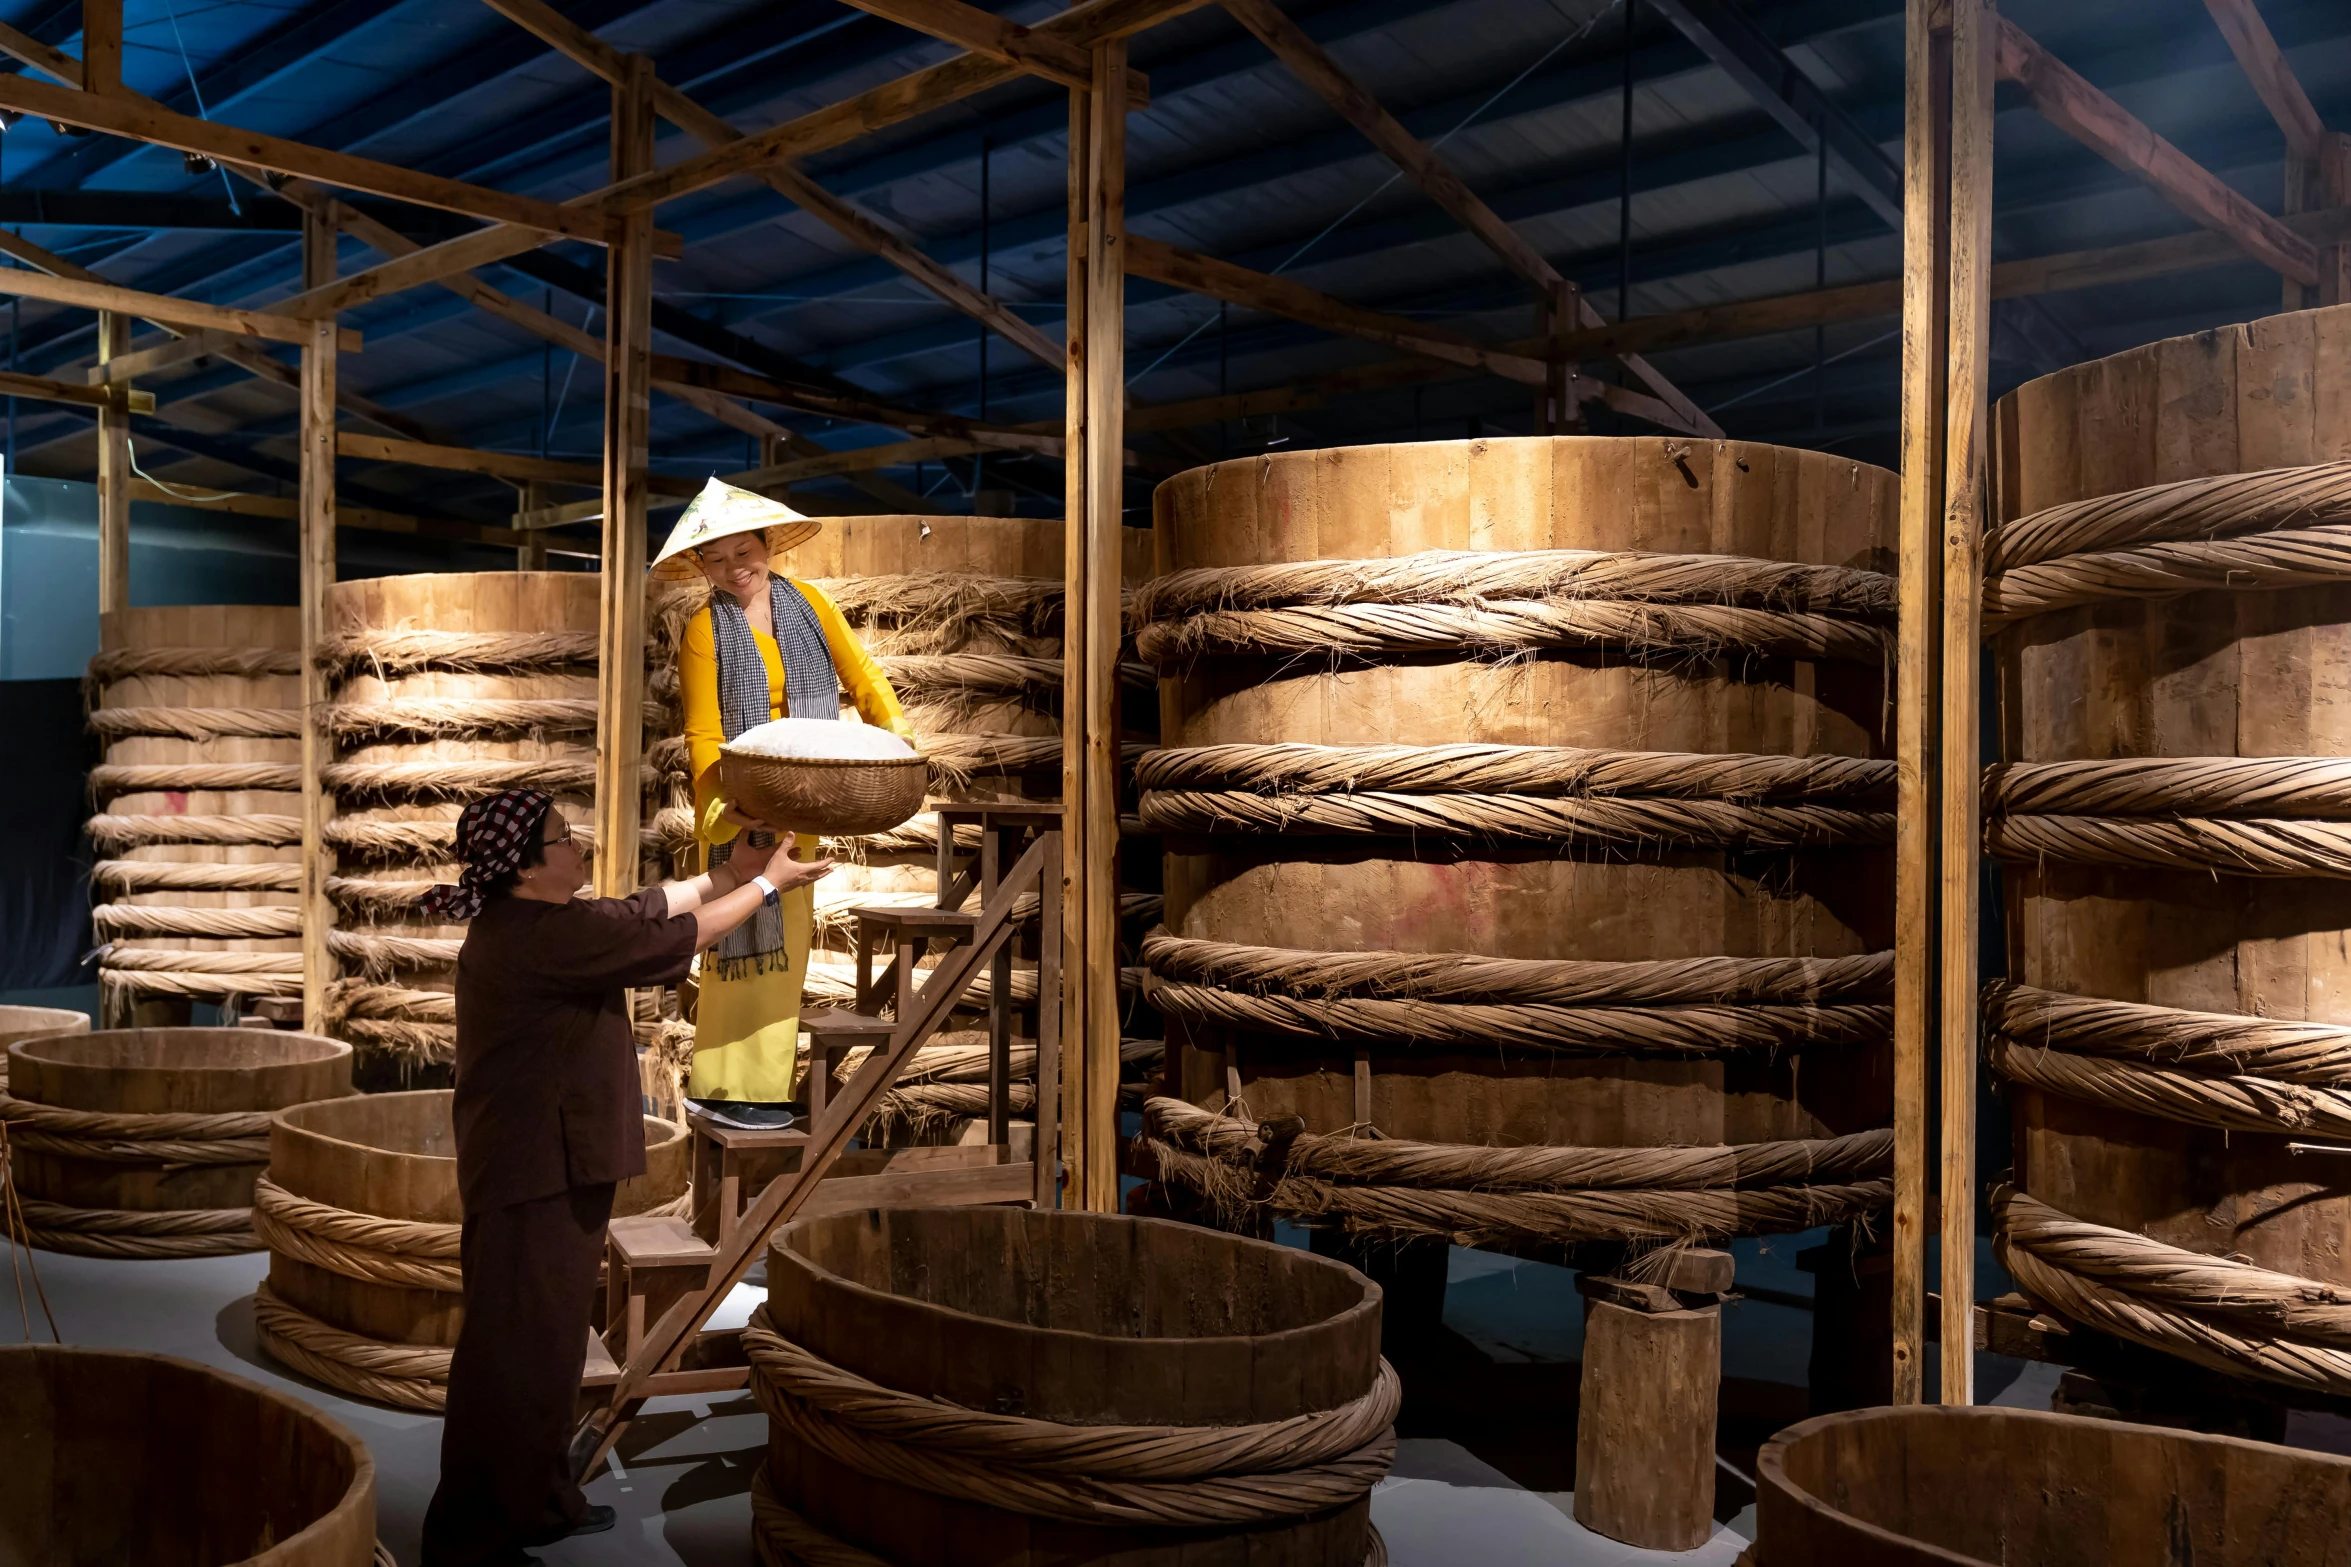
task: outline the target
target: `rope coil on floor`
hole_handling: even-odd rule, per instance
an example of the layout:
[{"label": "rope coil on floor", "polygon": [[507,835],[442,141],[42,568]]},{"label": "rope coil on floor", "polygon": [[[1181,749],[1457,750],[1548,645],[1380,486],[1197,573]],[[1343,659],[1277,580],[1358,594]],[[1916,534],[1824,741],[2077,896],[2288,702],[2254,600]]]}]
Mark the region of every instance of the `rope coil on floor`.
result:
[{"label": "rope coil on floor", "polygon": [[868,1476],[985,1506],[1095,1526],[1228,1527],[1292,1519],[1355,1502],[1385,1475],[1392,1461],[1401,1385],[1384,1359],[1372,1388],[1347,1405],[1280,1421],[1227,1427],[1076,1425],[980,1411],[883,1387],[830,1364],[777,1334],[764,1305],[743,1332],[755,1395],[772,1420],[806,1445]]},{"label": "rope coil on floor", "polygon": [[1893,1133],[1887,1128],[1837,1138],[1698,1148],[1503,1148],[1308,1134],[1275,1144],[1256,1123],[1156,1097],[1145,1105],[1143,1134],[1165,1180],[1201,1194],[1224,1222],[1238,1224],[1267,1209],[1298,1220],[1339,1222],[1351,1231],[1443,1239],[1469,1247],[1526,1238],[1541,1243],[1600,1240],[1665,1243],[1804,1229],[1854,1218],[1890,1204]]},{"label": "rope coil on floor", "polygon": [[2227,1258],[2188,1251],[2140,1234],[2081,1221],[2010,1187],[2000,1187],[1992,1195],[1995,1253],[2025,1294],[2056,1314],[2105,1333],[2236,1376],[2246,1375],[2336,1397],[2351,1395],[2351,1290]]}]

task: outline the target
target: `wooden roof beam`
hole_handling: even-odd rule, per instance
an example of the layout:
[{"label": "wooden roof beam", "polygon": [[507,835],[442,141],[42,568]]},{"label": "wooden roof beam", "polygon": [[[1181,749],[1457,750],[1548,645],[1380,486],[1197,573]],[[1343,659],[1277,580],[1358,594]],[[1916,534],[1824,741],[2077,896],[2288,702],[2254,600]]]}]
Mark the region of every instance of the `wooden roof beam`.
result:
[{"label": "wooden roof beam", "polygon": [[1460,334],[1356,306],[1289,280],[1130,233],[1125,236],[1126,273],[1332,331],[1532,385],[1543,385],[1549,370],[1544,360],[1482,345]]},{"label": "wooden roof beam", "polygon": [[2294,282],[2314,285],[2319,279],[2318,252],[2306,239],[2219,180],[2046,50],[2005,17],[1995,21],[1999,77],[2020,84],[2046,119],[2118,167],[2146,181],[2171,204],[2205,227],[2226,235],[2250,256]]},{"label": "wooden roof beam", "polygon": [[[602,471],[595,465],[483,450],[369,436],[348,431],[337,433],[337,453],[343,457],[416,466],[524,482],[534,481],[595,486],[602,484]],[[648,487],[657,492],[688,499],[702,488],[694,481],[652,474]]]},{"label": "wooden roof beam", "polygon": [[34,375],[0,371],[0,395],[102,408],[125,405],[130,412],[149,414],[155,413],[155,398],[152,392],[128,388],[119,390],[60,381]]},{"label": "wooden roof beam", "polygon": [[[311,329],[306,323],[278,313],[234,309],[20,268],[0,269],[0,293],[148,319],[181,328],[210,329],[250,337],[299,344]],[[360,350],[362,334],[346,328],[338,333],[338,346],[349,353]],[[0,76],[0,83],[18,79]]]},{"label": "wooden roof beam", "polygon": [[613,216],[584,203],[560,204],[491,189],[175,113],[152,100],[127,92],[93,93],[17,75],[0,75],[0,108],[222,160],[230,160],[324,183],[482,218],[487,221],[602,245],[617,231]]},{"label": "wooden roof beam", "polygon": [[[1092,63],[1088,52],[1055,36],[1013,23],[961,0],[845,0],[855,8],[1075,90],[1092,91]],[[1130,108],[1148,107],[1148,79],[1131,67],[1126,74]]]},{"label": "wooden roof beam", "polygon": [[[779,162],[757,171],[765,183],[862,249],[885,260],[957,310],[986,325],[1031,356],[1058,371],[1064,367],[1061,345],[981,290],[956,276],[879,218],[829,190],[797,169]],[[619,81],[626,55],[570,21],[541,0],[485,0],[490,7],[604,80]],[[655,111],[708,148],[720,148],[745,139],[742,132],[677,89],[655,77]],[[973,15],[996,21],[989,13],[973,11]]]},{"label": "wooden roof beam", "polygon": [[2306,160],[2321,157],[2327,130],[2259,13],[2254,0],[2205,0],[2206,7],[2231,47],[2249,81],[2282,130],[2293,153]]},{"label": "wooden roof beam", "polygon": [[[1295,75],[1394,162],[1420,190],[1489,247],[1511,271],[1548,293],[1557,290],[1568,281],[1439,159],[1433,149],[1414,136],[1311,37],[1269,0],[1221,0],[1223,7],[1264,43]],[[1676,415],[1673,427],[1718,438],[1722,429],[1647,361],[1633,355],[1619,362]],[[1588,328],[1603,325],[1603,319],[1576,290],[1577,323]]]}]

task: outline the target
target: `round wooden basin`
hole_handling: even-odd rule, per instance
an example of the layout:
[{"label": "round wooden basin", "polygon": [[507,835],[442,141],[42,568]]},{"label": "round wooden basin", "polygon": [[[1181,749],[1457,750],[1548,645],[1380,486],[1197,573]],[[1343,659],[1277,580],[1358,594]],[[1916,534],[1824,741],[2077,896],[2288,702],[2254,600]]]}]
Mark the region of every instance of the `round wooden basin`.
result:
[{"label": "round wooden basin", "polygon": [[2193,1564],[2197,1567],[2312,1567],[2343,1562],[2351,1523],[2351,1459],[2233,1438],[2025,1410],[1916,1406],[1866,1409],[1811,1419],[1778,1434],[1760,1456],[1756,1567],[2010,1567],[2105,1567],[2109,1564]]},{"label": "round wooden basin", "polygon": [[348,1430],[313,1408],[247,1380],[166,1355],[43,1346],[0,1347],[0,1567],[225,1567],[238,1562],[280,1567],[368,1567],[375,1548],[376,1477],[370,1453]]},{"label": "round wooden basin", "polygon": [[[1345,1405],[1369,1391],[1378,1372],[1382,1291],[1351,1268],[1292,1249],[1164,1221],[1070,1212],[968,1207],[870,1209],[795,1223],[770,1243],[768,1317],[781,1335],[839,1367],[886,1386],[975,1408],[1073,1424],[1224,1425],[1272,1421]],[[1313,1516],[1232,1531],[1092,1528],[971,1504],[873,1478],[826,1458],[771,1422],[768,1475],[783,1503],[832,1536],[906,1567],[981,1561],[996,1563],[1361,1563],[1368,1547],[1368,1499]]]}]

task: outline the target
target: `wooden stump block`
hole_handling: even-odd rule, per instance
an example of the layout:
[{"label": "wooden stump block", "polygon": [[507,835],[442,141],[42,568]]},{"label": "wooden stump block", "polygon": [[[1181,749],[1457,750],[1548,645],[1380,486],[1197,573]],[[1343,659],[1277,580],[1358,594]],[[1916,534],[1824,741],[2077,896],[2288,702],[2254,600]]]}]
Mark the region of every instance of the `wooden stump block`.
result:
[{"label": "wooden stump block", "polygon": [[1585,1276],[1577,1281],[1587,1300],[1573,1514],[1587,1529],[1648,1550],[1690,1550],[1703,1544],[1713,1535],[1715,1437],[1720,1378],[1720,1296],[1616,1278]]}]

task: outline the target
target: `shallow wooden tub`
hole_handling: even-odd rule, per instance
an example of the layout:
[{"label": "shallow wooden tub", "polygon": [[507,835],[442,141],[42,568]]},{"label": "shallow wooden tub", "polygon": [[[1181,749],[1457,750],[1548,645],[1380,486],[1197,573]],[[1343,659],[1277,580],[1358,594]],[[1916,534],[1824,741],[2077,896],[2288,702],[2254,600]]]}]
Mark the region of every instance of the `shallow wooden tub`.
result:
[{"label": "shallow wooden tub", "polygon": [[[424,1090],[327,1100],[282,1110],[271,1127],[268,1181],[260,1193],[256,1224],[272,1253],[268,1282],[256,1301],[260,1340],[276,1358],[344,1390],[413,1407],[441,1407],[448,1356],[462,1321],[456,1233],[462,1220],[450,1090]],[[614,1215],[642,1213],[677,1201],[687,1190],[688,1150],[683,1127],[646,1117],[648,1172],[622,1184],[615,1196]]]},{"label": "shallow wooden tub", "polygon": [[2034,1411],[1923,1406],[1867,1409],[1809,1419],[1777,1435],[1760,1455],[1756,1567],[1960,1567],[1964,1564],[2047,1567],[2332,1567],[2351,1562],[2351,1459],[2239,1439]]},{"label": "shallow wooden tub", "polygon": [[375,1469],[367,1449],[340,1424],[302,1403],[242,1378],[171,1356],[44,1346],[0,1347],[0,1567],[225,1567],[236,1562],[281,1567],[366,1567],[375,1551]]},{"label": "shallow wooden tub", "polygon": [[12,1166],[38,1245],[95,1255],[190,1256],[257,1249],[246,1215],[266,1156],[269,1113],[292,1104],[351,1094],[351,1050],[339,1041],[306,1034],[242,1028],[165,1028],[36,1035],[8,1046]]},{"label": "shallow wooden tub", "polygon": [[[21,1006],[0,1006],[0,1051],[17,1040],[55,1033],[87,1033],[91,1027],[87,1014],[67,1009]],[[7,1081],[5,1056],[0,1054],[0,1088],[5,1088]]]},{"label": "shallow wooden tub", "polygon": [[[978,1207],[869,1209],[791,1224],[770,1243],[770,1299],[746,1335],[760,1397],[772,1416],[767,1470],[754,1496],[762,1559],[785,1560],[783,1530],[810,1528],[903,1567],[956,1563],[1250,1563],[1358,1567],[1369,1549],[1368,1477],[1362,1495],[1318,1511],[1245,1525],[1181,1528],[1086,1524],[972,1501],[854,1467],[811,1444],[777,1410],[794,1406],[759,1334],[770,1333],[834,1368],[902,1393],[1062,1426],[1251,1426],[1381,1398],[1380,1288],[1350,1268],[1300,1251],[1165,1221],[1083,1213]],[[989,1478],[1004,1477],[999,1448],[972,1451]],[[1370,1463],[1384,1473],[1385,1448]]]}]

